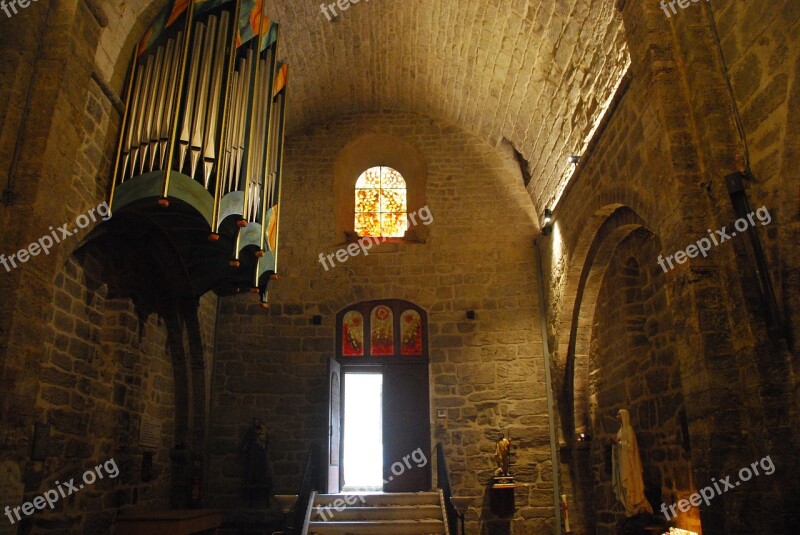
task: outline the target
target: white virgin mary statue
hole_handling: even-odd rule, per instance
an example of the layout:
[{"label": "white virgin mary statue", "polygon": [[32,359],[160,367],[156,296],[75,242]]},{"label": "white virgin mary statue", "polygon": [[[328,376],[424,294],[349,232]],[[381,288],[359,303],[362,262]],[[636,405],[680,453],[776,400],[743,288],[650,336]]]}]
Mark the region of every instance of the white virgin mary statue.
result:
[{"label": "white virgin mary statue", "polygon": [[612,439],[614,443],[612,459],[613,483],[613,489],[620,502],[624,505],[626,517],[632,517],[640,514],[653,512],[652,508],[644,494],[643,472],[635,433],[630,423],[630,416],[628,410],[622,408],[618,413],[617,417],[621,424],[620,428],[617,433]]}]

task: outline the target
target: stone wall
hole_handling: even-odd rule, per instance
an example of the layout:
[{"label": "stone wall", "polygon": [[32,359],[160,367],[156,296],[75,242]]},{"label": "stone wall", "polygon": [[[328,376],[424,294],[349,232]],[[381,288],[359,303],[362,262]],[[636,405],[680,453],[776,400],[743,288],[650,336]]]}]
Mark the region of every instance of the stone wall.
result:
[{"label": "stone wall", "polygon": [[[309,442],[327,443],[327,360],[333,355],[336,311],[361,300],[396,298],[412,301],[428,311],[430,335],[431,410],[444,407],[449,415],[443,430],[435,427],[431,441],[444,443],[455,493],[484,497],[493,466],[492,456],[498,435],[507,430],[516,446],[513,462],[518,481],[517,512],[511,529],[515,533],[536,533],[552,529],[552,484],[542,350],[537,320],[539,316],[533,241],[536,230],[535,218],[513,156],[496,150],[455,127],[441,124],[423,116],[385,112],[350,115],[287,140],[282,200],[280,279],[273,284],[269,313],[261,313],[253,295],[222,299],[214,381],[212,437],[212,506],[231,510],[230,523],[257,511],[242,510],[241,476],[243,459],[236,448],[253,417],[264,419],[270,430],[275,492],[297,492]],[[333,198],[333,165],[340,151],[353,139],[375,131],[394,136],[422,152],[428,171],[425,199],[433,217],[425,243],[384,243],[373,248],[368,257],[358,256],[326,271],[317,259],[320,253],[330,253],[342,246],[335,225]],[[499,522],[485,508],[468,516],[468,531],[474,534]],[[322,315],[322,326],[311,325],[311,315]],[[476,310],[476,321],[466,320],[466,310]]]},{"label": "stone wall", "polygon": [[[583,157],[573,185],[556,207],[553,236],[542,241],[549,289],[549,340],[555,351],[555,383],[564,385],[558,393],[564,443],[573,444],[572,401],[582,388],[577,376],[578,344],[587,342],[583,315],[607,304],[593,292],[606,272],[610,253],[631,231],[644,226],[659,239],[658,253],[665,256],[686,248],[710,229],[730,228],[735,217],[723,178],[744,166],[744,154],[732,111],[735,100],[744,120],[755,179],[747,190],[753,207],[791,205],[767,227],[752,229],[765,244],[773,280],[785,292],[778,298],[790,326],[795,324],[792,268],[796,259],[796,188],[791,171],[775,175],[775,164],[786,170],[795,143],[782,137],[794,127],[780,109],[792,103],[796,91],[779,92],[771,81],[773,70],[741,62],[739,85],[745,72],[764,73],[755,93],[730,97],[726,82],[726,65],[747,51],[767,63],[792,71],[795,34],[786,28],[797,28],[797,11],[786,2],[769,6],[770,14],[746,15],[756,7],[733,2],[712,6],[719,28],[712,26],[703,2],[668,21],[656,4],[624,2],[623,16],[632,58],[631,81],[624,85],[599,136]],[[792,370],[796,357],[792,333],[770,333],[743,236],[714,248],[707,258],[695,258],[664,275],[666,305],[672,310],[676,365],[680,372],[691,451],[692,479],[699,488],[769,455],[786,469],[721,496],[700,509],[704,533],[723,533],[737,529],[752,533],[772,533],[794,524],[796,472],[787,436],[795,436],[796,404],[786,404],[796,386]],[[775,30],[773,38],[754,27],[754,17]],[[656,251],[638,260],[640,266],[656,267]],[[588,496],[576,495],[576,508],[593,507]],[[722,37],[724,54],[720,57],[714,37],[717,29]],[[565,475],[565,489],[573,486]]]},{"label": "stone wall", "polygon": [[[57,277],[52,320],[52,338],[45,343],[45,356],[39,383],[41,419],[52,425],[55,448],[44,462],[27,462],[28,492],[35,496],[54,486],[52,481],[79,475],[97,464],[113,458],[120,470],[119,476],[85,488],[67,505],[33,516],[34,529],[68,529],[97,534],[108,532],[118,508],[133,505],[148,509],[168,504],[170,491],[169,452],[174,439],[175,412],[173,373],[166,342],[166,326],[153,315],[141,319],[130,299],[108,297],[108,286],[102,283],[100,265],[91,257],[82,262],[73,257]],[[141,478],[143,449],[138,447],[140,422],[143,415],[154,418],[162,428],[161,444],[153,460],[152,481],[144,483]]]},{"label": "stone wall", "polygon": [[[78,483],[83,472],[110,461],[119,471],[115,478],[107,477],[83,488],[73,497],[59,502],[53,510],[40,511],[19,523],[25,532],[69,531],[102,534],[108,533],[117,514],[132,511],[189,506],[190,464],[193,458],[203,459],[206,393],[191,388],[207,389],[205,380],[192,384],[189,374],[192,360],[200,362],[199,370],[204,373],[203,362],[210,360],[214,328],[216,297],[203,298],[195,313],[205,322],[202,332],[191,327],[191,307],[178,311],[154,292],[150,294],[135,272],[128,272],[115,261],[124,255],[110,255],[91,244],[71,256],[55,278],[49,315],[40,321],[41,346],[29,348],[41,355],[34,373],[16,378],[37,391],[35,407],[27,406],[25,398],[5,397],[9,411],[3,415],[2,444],[5,459],[19,464],[24,477],[26,502],[72,477]],[[156,449],[140,447],[140,430],[143,417],[158,425]],[[34,424],[48,424],[49,447],[42,449],[42,441],[34,442]],[[196,340],[206,349],[199,356],[186,339]],[[149,451],[153,461],[144,462]]]},{"label": "stone wall", "polygon": [[[165,291],[157,292],[159,275],[151,276],[152,258],[136,251],[115,248],[95,234],[86,245],[99,220],[52,247],[49,255],[40,254],[10,271],[0,270],[0,389],[0,449],[3,458],[21,467],[26,500],[113,458],[121,473],[114,479],[105,478],[58,504],[55,511],[38,511],[21,525],[24,532],[52,532],[109,533],[115,515],[121,511],[189,505],[190,462],[196,457],[202,462],[217,299],[208,295],[198,303],[181,303]],[[3,43],[0,118],[0,186],[2,190],[0,247],[6,258],[66,222],[71,230],[77,217],[105,201],[119,118],[119,99],[95,70],[94,52],[100,30],[108,21],[92,2],[54,1],[32,5],[10,22],[4,20],[0,36]],[[144,450],[138,445],[140,420],[144,415],[154,418],[162,430],[149,474],[143,475]],[[51,448],[32,460],[34,424],[50,424]]]},{"label": "stone wall", "polygon": [[[770,374],[791,378],[776,397],[796,400],[780,413],[797,421],[800,409],[800,383],[797,379],[800,357],[796,342],[800,326],[800,275],[800,255],[796,254],[800,240],[800,204],[796,195],[800,188],[800,178],[796,171],[796,163],[800,150],[800,126],[794,118],[800,109],[800,7],[790,0],[778,1],[767,9],[760,9],[755,5],[728,0],[718,3],[713,13],[732,87],[748,146],[749,159],[755,178],[749,193],[753,206],[767,206],[779,224],[765,229],[765,247],[775,291],[782,309],[791,344],[791,367],[781,367]],[[800,441],[800,426],[792,426],[791,432],[779,422],[772,422],[770,426],[778,426],[793,434],[795,441]],[[776,366],[766,358],[757,363],[762,370]],[[757,356],[772,352],[768,349],[756,349]],[[770,403],[776,405],[781,403],[776,399]]]}]

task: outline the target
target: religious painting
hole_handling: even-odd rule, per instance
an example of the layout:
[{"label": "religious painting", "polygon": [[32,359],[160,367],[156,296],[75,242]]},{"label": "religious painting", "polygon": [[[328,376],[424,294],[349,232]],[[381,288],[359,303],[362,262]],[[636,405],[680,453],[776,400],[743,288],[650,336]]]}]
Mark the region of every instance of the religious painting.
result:
[{"label": "religious painting", "polygon": [[377,356],[391,355],[395,354],[394,347],[393,313],[390,308],[384,305],[380,305],[373,308],[370,317],[370,338],[371,346],[370,355]]},{"label": "religious painting", "polygon": [[406,310],[401,314],[400,323],[400,330],[401,338],[400,351],[401,355],[408,355],[417,356],[422,355],[422,323],[421,318],[418,312],[414,310]]},{"label": "religious painting", "polygon": [[353,357],[364,356],[364,324],[362,314],[356,311],[349,311],[344,315],[342,326],[342,356]]}]

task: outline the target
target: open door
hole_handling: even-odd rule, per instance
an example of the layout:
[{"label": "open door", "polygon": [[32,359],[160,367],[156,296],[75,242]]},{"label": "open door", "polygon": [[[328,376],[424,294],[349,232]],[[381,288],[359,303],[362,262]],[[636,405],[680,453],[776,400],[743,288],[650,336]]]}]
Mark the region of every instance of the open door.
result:
[{"label": "open door", "polygon": [[384,492],[418,492],[431,490],[430,411],[429,402],[428,367],[427,363],[384,364],[383,383],[383,398]]},{"label": "open door", "polygon": [[327,462],[328,467],[327,472],[327,493],[338,493],[340,490],[340,474],[341,416],[341,365],[334,359],[329,359],[329,434]]},{"label": "open door", "polygon": [[[427,312],[413,303],[397,299],[358,302],[339,311],[336,320],[336,355],[348,380],[343,380],[341,373],[333,374],[340,367],[331,365],[331,398],[340,392],[344,393],[331,403],[329,429],[329,452],[338,451],[336,442],[344,435],[343,458],[329,457],[328,491],[333,492],[357,486],[353,479],[368,481],[370,488],[383,488],[384,492],[415,492],[431,490],[431,452]],[[357,391],[363,394],[361,401],[351,405],[350,374],[381,374],[380,398],[367,399],[371,390],[363,386]],[[356,455],[356,461],[350,460],[352,451],[350,438],[353,421],[362,423],[362,431],[355,434],[366,437],[355,442],[373,446],[374,459]],[[350,415],[351,408],[360,404],[380,409],[376,424],[372,423],[376,411],[361,411],[362,417]],[[352,478],[351,461],[360,469],[358,477]],[[376,451],[378,442],[382,442],[380,452]],[[346,398],[343,409],[341,397]],[[335,485],[337,473],[339,485]],[[335,389],[340,383],[343,388]]]}]

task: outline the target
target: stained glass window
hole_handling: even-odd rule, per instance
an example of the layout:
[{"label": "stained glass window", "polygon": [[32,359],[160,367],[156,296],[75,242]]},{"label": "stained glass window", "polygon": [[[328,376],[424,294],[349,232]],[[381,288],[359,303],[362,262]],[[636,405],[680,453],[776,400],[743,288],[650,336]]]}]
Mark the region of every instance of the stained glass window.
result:
[{"label": "stained glass window", "polygon": [[390,167],[383,166],[369,168],[361,174],[356,182],[355,197],[355,232],[360,236],[387,237],[403,237],[407,228],[407,195],[406,182],[398,171]]},{"label": "stained glass window", "polygon": [[371,346],[370,351],[371,355],[394,355],[394,343],[393,314],[390,308],[384,305],[379,305],[374,308],[370,315],[370,327],[371,335],[370,340]]},{"label": "stained glass window", "polygon": [[416,310],[406,310],[402,312],[400,319],[400,332],[401,330],[400,351],[401,355],[422,355],[422,323],[420,315]]},{"label": "stained glass window", "polygon": [[348,311],[343,318],[342,333],[342,354],[345,356],[364,356],[364,324],[362,314],[356,311]]},{"label": "stained glass window", "polygon": [[427,341],[427,316],[424,310],[410,302],[397,299],[363,301],[341,310],[337,315],[337,357],[357,362],[405,360],[428,358]]}]

